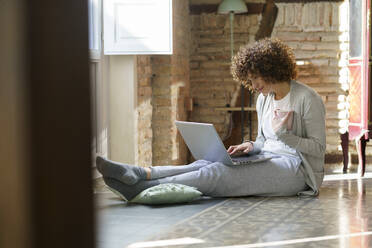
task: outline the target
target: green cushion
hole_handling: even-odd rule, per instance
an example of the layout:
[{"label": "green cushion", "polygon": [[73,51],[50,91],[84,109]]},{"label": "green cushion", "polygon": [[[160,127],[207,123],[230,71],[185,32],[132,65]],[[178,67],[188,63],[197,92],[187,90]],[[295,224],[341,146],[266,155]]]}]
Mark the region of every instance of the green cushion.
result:
[{"label": "green cushion", "polygon": [[161,184],[147,189],[143,191],[134,198],[130,202],[134,203],[147,204],[163,204],[182,203],[189,202],[198,198],[203,194],[194,187],[191,187],[186,185],[170,183],[166,184]]}]

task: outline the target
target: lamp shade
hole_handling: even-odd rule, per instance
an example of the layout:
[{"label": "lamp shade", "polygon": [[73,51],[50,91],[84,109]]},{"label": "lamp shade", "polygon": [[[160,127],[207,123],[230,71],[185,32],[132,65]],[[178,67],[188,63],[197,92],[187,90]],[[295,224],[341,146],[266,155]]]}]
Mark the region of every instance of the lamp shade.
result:
[{"label": "lamp shade", "polygon": [[221,14],[227,14],[231,12],[238,13],[244,13],[248,11],[247,7],[244,1],[242,0],[223,0],[220,4],[218,8],[218,13]]}]

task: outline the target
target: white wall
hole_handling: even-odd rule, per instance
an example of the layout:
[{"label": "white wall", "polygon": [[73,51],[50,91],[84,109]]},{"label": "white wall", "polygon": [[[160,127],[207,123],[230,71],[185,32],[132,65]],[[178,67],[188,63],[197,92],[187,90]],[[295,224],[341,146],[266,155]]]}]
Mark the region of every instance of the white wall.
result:
[{"label": "white wall", "polygon": [[108,76],[109,82],[109,143],[110,151],[109,158],[112,160],[131,164],[135,164],[135,111],[137,91],[136,86],[136,56],[113,55],[115,56],[109,56]]}]

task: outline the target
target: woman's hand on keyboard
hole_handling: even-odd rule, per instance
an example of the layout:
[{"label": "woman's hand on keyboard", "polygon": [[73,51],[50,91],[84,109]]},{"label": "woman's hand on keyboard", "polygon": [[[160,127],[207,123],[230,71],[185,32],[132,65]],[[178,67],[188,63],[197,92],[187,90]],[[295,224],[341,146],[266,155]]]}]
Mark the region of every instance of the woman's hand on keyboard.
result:
[{"label": "woman's hand on keyboard", "polygon": [[229,147],[227,151],[230,155],[236,155],[240,153],[241,153],[245,154],[253,150],[253,146],[252,142],[245,142],[239,145],[234,145]]}]

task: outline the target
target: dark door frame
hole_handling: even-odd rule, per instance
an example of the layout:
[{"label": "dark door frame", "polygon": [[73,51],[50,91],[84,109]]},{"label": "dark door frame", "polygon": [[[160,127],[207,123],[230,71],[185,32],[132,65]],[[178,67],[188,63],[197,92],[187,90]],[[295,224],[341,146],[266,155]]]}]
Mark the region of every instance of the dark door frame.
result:
[{"label": "dark door frame", "polygon": [[0,154],[1,167],[0,180],[5,188],[0,191],[1,204],[0,239],[0,247],[64,248],[69,247],[95,247],[91,155],[91,131],[90,94],[88,48],[88,13],[87,0],[68,0],[60,1],[38,0],[33,1],[19,0],[0,2],[0,31],[2,35],[1,56],[0,60],[5,69],[0,69],[1,129],[7,139],[1,143]]}]

